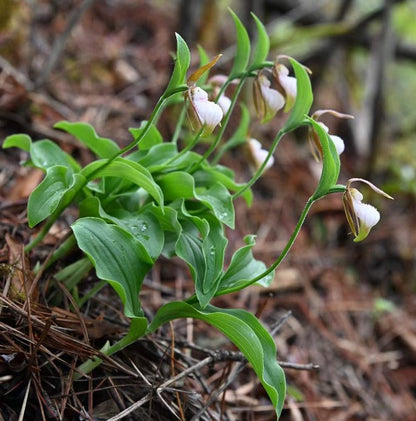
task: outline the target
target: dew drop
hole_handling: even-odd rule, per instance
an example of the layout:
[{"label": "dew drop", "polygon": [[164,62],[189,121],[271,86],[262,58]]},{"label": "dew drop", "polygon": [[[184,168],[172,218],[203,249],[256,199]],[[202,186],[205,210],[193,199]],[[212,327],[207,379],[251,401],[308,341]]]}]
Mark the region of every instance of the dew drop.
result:
[{"label": "dew drop", "polygon": [[222,214],[221,212],[219,216],[220,218],[221,219],[225,219],[228,215],[228,213],[226,212],[222,212]]},{"label": "dew drop", "polygon": [[144,222],[140,225],[140,231],[143,232],[147,230],[148,228],[148,224]]}]

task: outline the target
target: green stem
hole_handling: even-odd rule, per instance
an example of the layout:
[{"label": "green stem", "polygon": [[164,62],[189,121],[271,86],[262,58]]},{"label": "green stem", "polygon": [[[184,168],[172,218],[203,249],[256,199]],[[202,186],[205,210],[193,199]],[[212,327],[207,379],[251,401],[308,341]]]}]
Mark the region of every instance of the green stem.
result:
[{"label": "green stem", "polygon": [[[103,346],[100,351],[104,356],[110,356],[115,353],[123,349],[145,335],[147,327],[147,321],[144,317],[140,317],[131,320],[131,323],[129,331],[125,336],[111,346],[108,343]],[[74,380],[80,379],[81,375],[79,372],[86,374],[90,373],[92,370],[101,364],[103,360],[99,357],[95,357],[88,360],[81,364],[78,368],[78,373],[74,373]]]},{"label": "green stem", "polygon": [[45,269],[49,268],[49,267],[59,259],[68,254],[75,247],[77,243],[75,237],[72,233],[55,251],[47,262],[44,268]]},{"label": "green stem", "polygon": [[284,136],[285,132],[279,131],[274,140],[271,146],[265,159],[251,179],[238,191],[232,196],[233,200],[240,196],[248,189],[259,179],[263,172],[270,158],[274,153],[282,137]]},{"label": "green stem", "polygon": [[315,201],[310,197],[307,202],[302,212],[295,228],[286,245],[279,256],[272,265],[263,272],[252,279],[246,282],[244,286],[239,285],[233,288],[228,288],[222,291],[220,290],[214,295],[217,296],[224,295],[230,293],[243,289],[259,281],[268,275],[277,268],[280,264],[285,258],[289,252],[295,241],[306,218],[309,211]]},{"label": "green stem", "polygon": [[187,107],[183,106],[180,113],[171,142],[172,143],[177,144],[178,140],[182,127],[185,118],[186,112],[186,108]]},{"label": "green stem", "polygon": [[82,297],[77,303],[79,308],[81,308],[85,303],[105,286],[109,283],[108,282],[104,280],[102,280],[99,282],[84,295]]}]

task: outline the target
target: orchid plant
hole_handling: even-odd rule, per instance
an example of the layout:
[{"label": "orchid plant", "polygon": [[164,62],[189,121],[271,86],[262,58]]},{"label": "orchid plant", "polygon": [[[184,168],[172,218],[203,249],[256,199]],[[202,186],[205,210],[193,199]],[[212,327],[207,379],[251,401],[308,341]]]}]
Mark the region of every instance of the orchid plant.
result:
[{"label": "orchid plant", "polygon": [[[78,206],[79,216],[71,226],[72,234],[55,252],[45,265],[49,266],[77,246],[85,253],[84,257],[57,273],[55,277],[74,287],[93,266],[100,282],[91,294],[107,283],[113,287],[123,303],[125,315],[131,319],[130,332],[116,343],[105,345],[101,350],[102,354],[111,355],[143,336],[153,333],[163,324],[178,318],[193,318],[205,321],[224,333],[241,351],[250,363],[269,396],[279,418],[285,397],[285,375],[276,360],[276,347],[271,335],[255,316],[245,310],[214,307],[211,302],[214,297],[238,291],[255,284],[268,286],[273,278],[273,273],[290,250],[312,205],[318,200],[332,193],[342,193],[346,215],[356,242],[364,240],[381,216],[375,208],[362,202],[362,194],[350,185],[354,182],[364,182],[380,194],[390,197],[369,182],[361,179],[352,179],[345,185],[337,184],[340,170],[340,154],[344,148],[342,138],[328,134],[327,126],[317,120],[327,112],[346,119],[351,117],[333,111],[318,111],[309,117],[313,96],[307,68],[291,57],[279,56],[276,61],[268,61],[270,41],[263,24],[253,15],[257,29],[256,45],[251,45],[247,32],[238,17],[231,11],[237,34],[237,50],[229,76],[217,75],[208,80],[208,75],[221,56],[209,60],[204,50],[200,49],[201,66],[187,78],[190,62],[190,50],[180,35],[176,35],[177,46],[174,70],[168,85],[148,119],[137,128],[129,129],[133,139],[123,150],[112,140],[98,135],[92,126],[85,123],[59,122],[55,127],[72,135],[93,152],[98,158],[83,168],[54,142],[46,139],[34,142],[27,134],[16,134],[4,139],[3,148],[18,147],[29,153],[27,164],[45,171],[45,177],[30,195],[28,202],[29,227],[43,226],[25,250],[30,251],[40,243],[56,221],[70,205]],[[244,246],[234,252],[230,262],[224,261],[227,242],[225,227],[235,228],[234,200],[242,195],[248,206],[252,201],[252,186],[273,163],[275,151],[282,137],[302,126],[307,126],[315,157],[322,161],[322,172],[315,191],[308,200],[286,245],[269,268],[254,257],[255,235],[246,237]],[[150,322],[145,316],[139,298],[142,282],[160,256],[182,258],[188,266],[195,286],[195,292],[185,300],[165,303]],[[250,135],[250,110],[239,98],[242,87],[249,78],[254,78],[253,99],[258,119],[265,124],[279,112],[289,113],[286,121],[277,134],[269,150]],[[246,144],[253,173],[247,183],[238,183],[232,170],[218,163],[225,152],[242,144]],[[183,104],[173,139],[163,139],[157,127],[159,116],[170,103]],[[241,108],[241,121],[235,133],[228,139],[224,138],[225,129],[237,102]],[[102,361],[98,357],[82,363],[77,373],[88,373]],[[202,136],[209,139],[208,147],[202,155],[194,150]],[[193,138],[180,148],[182,135],[189,137],[189,130],[193,131]],[[225,94],[230,84],[235,84],[231,99]],[[289,77],[289,68],[281,62],[286,60],[294,72]],[[76,298],[81,306],[89,296]],[[191,125],[187,129],[187,114]]]}]

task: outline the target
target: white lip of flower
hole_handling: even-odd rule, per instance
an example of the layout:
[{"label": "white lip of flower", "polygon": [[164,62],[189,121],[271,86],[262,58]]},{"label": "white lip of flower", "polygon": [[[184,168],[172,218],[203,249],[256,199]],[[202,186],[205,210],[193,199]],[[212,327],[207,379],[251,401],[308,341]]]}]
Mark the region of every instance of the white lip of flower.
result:
[{"label": "white lip of flower", "polygon": [[275,89],[270,88],[271,83],[269,79],[263,74],[259,74],[255,82],[254,86],[255,92],[254,96],[256,108],[258,115],[261,119],[262,123],[267,122],[272,119],[277,112],[284,107],[285,103],[284,97]]},{"label": "white lip of flower", "polygon": [[[248,146],[251,156],[253,159],[256,169],[260,168],[260,167],[263,163],[268,155],[268,151],[264,149],[263,149],[261,144],[257,139],[251,138],[248,141]],[[264,169],[265,170],[266,170],[272,167],[274,163],[274,158],[275,157],[271,156],[266,165]]]},{"label": "white lip of flower", "polygon": [[203,131],[202,135],[209,135],[214,129],[221,121],[223,117],[223,112],[220,106],[213,102],[208,100],[208,95],[206,91],[199,87],[191,87],[188,92],[189,97],[196,119],[201,127],[203,127]]},{"label": "white lip of flower", "polygon": [[[230,108],[232,102],[230,98],[223,94],[221,94],[219,98],[218,98],[216,102],[220,107],[225,116]],[[219,90],[217,89],[213,91],[215,95],[218,95]]]},{"label": "white lip of flower", "polygon": [[283,90],[284,90],[286,98],[285,99],[286,104],[284,110],[286,112],[290,110],[293,106],[296,100],[297,92],[297,82],[295,77],[289,76],[289,71],[285,65],[281,64],[277,64],[273,70],[275,77]]},{"label": "white lip of flower", "polygon": [[318,122],[321,126],[329,135],[335,146],[338,155],[340,155],[344,152],[345,148],[345,145],[343,139],[338,136],[329,134],[329,130],[327,126],[323,123],[322,122]]},{"label": "white lip of flower", "polygon": [[373,227],[380,221],[380,214],[374,206],[362,202],[364,196],[358,190],[350,186],[352,182],[357,181],[363,182],[370,186],[373,190],[391,200],[393,198],[366,180],[358,178],[353,178],[348,181],[345,192],[343,196],[343,201],[346,217],[352,231],[355,237],[353,241],[358,242],[364,240],[368,235]]}]

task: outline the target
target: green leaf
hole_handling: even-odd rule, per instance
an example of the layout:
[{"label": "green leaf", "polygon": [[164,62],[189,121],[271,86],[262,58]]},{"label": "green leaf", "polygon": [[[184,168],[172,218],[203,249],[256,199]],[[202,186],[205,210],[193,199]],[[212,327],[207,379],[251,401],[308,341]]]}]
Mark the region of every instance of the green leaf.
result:
[{"label": "green leaf", "polygon": [[339,176],[340,168],[340,160],[334,144],[328,134],[321,125],[311,118],[307,117],[307,121],[312,125],[320,140],[322,148],[323,156],[322,160],[323,162],[323,167],[319,183],[312,197],[314,201],[326,195],[336,184]]},{"label": "green leaf", "polygon": [[224,235],[222,224],[211,214],[207,212],[203,213],[200,218],[189,214],[183,209],[184,216],[188,219],[182,221],[183,229],[179,237],[175,248],[177,255],[187,262],[194,280],[197,298],[202,308],[206,306],[215,294],[218,287],[218,282],[222,274],[222,270],[224,262],[225,249],[228,242]]},{"label": "green leaf", "polygon": [[123,212],[123,214],[116,214],[115,216],[111,216],[111,220],[119,226],[120,226],[132,234],[135,239],[141,243],[143,247],[147,252],[153,262],[159,257],[162,251],[164,243],[164,236],[158,218],[153,213],[151,207],[147,207],[137,212]]},{"label": "green leaf", "polygon": [[295,104],[289,117],[286,123],[282,129],[282,133],[287,133],[305,123],[305,118],[309,113],[313,100],[313,94],[310,79],[304,67],[294,59],[290,57],[290,61],[294,70],[297,83],[297,92]]},{"label": "green leaf", "polygon": [[246,69],[249,60],[250,54],[250,40],[247,32],[244,26],[236,14],[230,9],[228,9],[233,19],[235,25],[236,31],[237,41],[236,39],[237,48],[232,68],[228,79],[231,80],[240,76]]},{"label": "green leaf", "polygon": [[257,29],[257,39],[256,44],[254,50],[254,54],[250,68],[257,68],[262,65],[262,64],[266,59],[268,55],[270,47],[270,40],[266,30],[263,24],[257,16],[251,11],[251,15],[255,22]]},{"label": "green leaf", "polygon": [[207,206],[212,209],[215,215],[220,221],[228,226],[233,229],[235,222],[235,215],[232,197],[226,187],[220,183],[214,183],[212,186],[205,190],[199,191],[195,198],[199,199],[203,203]]},{"label": "green leaf", "polygon": [[64,207],[68,205],[85,182],[85,178],[80,173],[72,174],[66,166],[57,165],[47,169],[46,175],[42,182],[34,189],[29,198],[28,203],[28,215],[29,227],[33,227],[48,217],[60,207]]},{"label": "green leaf", "polygon": [[195,189],[195,181],[192,175],[182,171],[177,171],[158,177],[157,181],[163,192],[164,196],[167,201],[173,201],[177,199],[196,199],[200,201],[214,212],[215,216],[222,222],[232,228],[234,227],[234,219],[235,215],[232,201],[232,197],[226,188],[220,183],[215,183],[207,189]]},{"label": "green leaf", "polygon": [[49,140],[41,140],[32,143],[30,153],[32,162],[34,166],[45,170],[56,165],[65,166],[71,169],[76,172],[79,172],[81,168],[77,162],[68,154],[61,149],[58,145],[53,142]]},{"label": "green leaf", "polygon": [[127,231],[113,224],[109,224],[98,218],[80,218],[71,226],[77,241],[78,245],[90,258],[95,268],[98,277],[109,282],[120,297],[124,305],[124,311],[126,316],[131,318],[143,316],[139,300],[139,294],[144,277],[152,266],[152,261],[148,259],[148,254],[142,245]]},{"label": "green leaf", "polygon": [[82,174],[88,179],[92,176],[95,178],[102,177],[118,177],[129,181],[141,187],[149,193],[156,201],[161,206],[163,206],[163,194],[159,186],[154,181],[152,176],[148,170],[139,164],[124,158],[116,158],[107,165],[105,160],[94,161],[82,170]]},{"label": "green leaf", "polygon": [[32,142],[31,137],[26,134],[15,134],[7,137],[6,138],[3,143],[2,147],[4,148],[17,147],[25,151],[29,152],[30,150],[31,144]]},{"label": "green leaf", "polygon": [[[159,144],[163,142],[163,139],[161,134],[154,124],[151,124],[144,137],[140,140],[139,145],[139,150],[148,150],[154,146]],[[142,134],[146,127],[148,123],[147,121],[142,121],[139,128],[130,128],[129,131],[133,136],[136,141]]]},{"label": "green leaf", "polygon": [[[264,272],[267,268],[264,263],[254,258],[252,253],[252,249],[255,244],[255,236],[248,236],[244,238],[246,245],[239,249],[234,253],[229,266],[227,270],[222,277],[219,283],[219,287],[216,295],[223,295],[233,291],[237,291],[246,287],[247,282]],[[274,274],[273,272],[257,283],[263,286],[268,286],[273,279]]]},{"label": "green leaf", "polygon": [[128,159],[138,163],[144,167],[148,169],[149,172],[154,172],[159,171],[164,168],[164,163],[168,160],[175,156],[178,152],[176,144],[168,143],[162,143],[153,146],[149,149],[145,150],[141,150],[128,155]]},{"label": "green leaf", "polygon": [[[175,246],[175,251],[177,255],[187,263],[193,279],[194,280],[197,293],[202,290],[206,274],[207,266],[203,249],[203,241],[200,237],[199,232],[194,224],[190,220],[182,221],[182,230]],[[204,231],[208,231],[209,227],[207,222],[204,222],[205,227]]]},{"label": "green leaf", "polygon": [[64,166],[70,168],[77,173],[81,168],[79,165],[70,155],[65,152],[55,143],[47,139],[34,142],[32,142],[30,137],[25,134],[15,134],[7,137],[3,144],[3,148],[18,147],[25,151],[30,152],[32,164],[36,167],[46,171],[47,169],[57,165],[60,166]]},{"label": "green leaf", "polygon": [[186,74],[188,70],[190,63],[190,52],[188,47],[185,41],[180,35],[176,33],[177,49],[174,69],[170,80],[165,92],[167,94],[176,88],[180,85],[185,83]]},{"label": "green leaf", "polygon": [[279,417],[283,407],[286,390],[286,385],[284,372],[277,362],[276,357],[276,348],[272,337],[253,314],[242,310],[232,309],[228,310],[219,308],[209,305],[203,310],[184,302],[171,302],[161,307],[148,329],[148,333],[154,333],[161,325],[178,318],[191,318],[203,320],[218,329],[232,341],[240,350],[251,364],[267,393],[275,409],[277,417]]},{"label": "green leaf", "polygon": [[112,140],[98,136],[93,126],[87,123],[81,122],[75,122],[61,121],[56,123],[54,127],[62,130],[72,135],[82,143],[85,145],[100,158],[110,158],[115,156],[120,150],[117,144]]},{"label": "green leaf", "polygon": [[179,198],[189,199],[195,197],[195,187],[194,178],[189,174],[185,172],[181,171],[175,171],[158,177],[157,180],[158,183],[163,192],[164,197],[166,201],[171,201],[175,200]]}]

